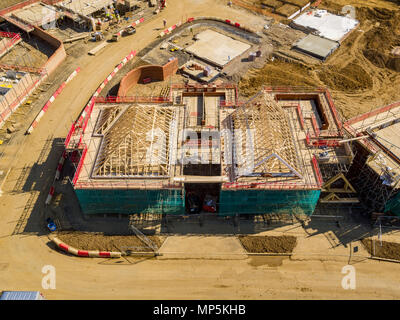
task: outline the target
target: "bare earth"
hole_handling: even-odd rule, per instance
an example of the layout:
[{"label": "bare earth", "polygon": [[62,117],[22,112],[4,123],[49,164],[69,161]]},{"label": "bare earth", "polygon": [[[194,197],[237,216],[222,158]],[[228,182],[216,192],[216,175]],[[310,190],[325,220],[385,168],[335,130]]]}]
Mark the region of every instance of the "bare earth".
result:
[{"label": "bare earth", "polygon": [[[9,161],[11,170],[2,189],[0,208],[0,290],[39,290],[49,299],[360,299],[400,299],[400,287],[399,264],[369,260],[367,252],[360,247],[359,255],[349,259],[350,248],[342,245],[333,248],[327,238],[327,232],[309,236],[303,232],[300,226],[293,225],[285,229],[270,231],[261,235],[295,235],[298,241],[291,258],[256,257],[251,259],[241,250],[236,237],[183,237],[174,236],[165,240],[163,247],[174,244],[172,249],[182,254],[168,258],[168,247],[164,248],[165,257],[152,259],[134,259],[129,257],[111,260],[73,257],[55,250],[42,227],[44,216],[43,203],[53,178],[59,155],[52,153],[48,159],[42,152],[48,138],[61,140],[66,136],[72,120],[76,118],[98,85],[132,49],[141,50],[159,34],[163,18],[171,25],[190,16],[205,16],[210,15],[231,19],[261,31],[265,22],[263,17],[253,15],[241,9],[227,8],[226,1],[204,0],[169,0],[168,7],[154,19],[139,26],[136,35],[109,45],[94,58],[83,53],[76,61],[83,69],[55,101],[31,136],[19,136],[7,149],[3,161]],[[344,290],[341,285],[343,267],[350,261],[355,266],[357,273],[357,290]],[[41,288],[42,268],[46,265],[52,265],[56,268],[57,290],[45,290]],[[25,165],[33,168],[30,172],[31,184],[25,182],[22,192],[12,192]],[[31,229],[40,232],[12,235],[21,217],[25,217]],[[227,259],[215,258],[220,251],[224,253],[233,248],[236,255]],[[195,251],[196,255],[189,251],[200,242],[208,245],[210,249]],[[355,94],[341,97],[340,102],[351,101]],[[371,96],[380,96],[375,89],[383,86],[375,83]],[[390,90],[395,90],[398,79],[394,79]],[[370,1],[371,5],[379,1]],[[376,70],[371,76],[377,75]]]}]

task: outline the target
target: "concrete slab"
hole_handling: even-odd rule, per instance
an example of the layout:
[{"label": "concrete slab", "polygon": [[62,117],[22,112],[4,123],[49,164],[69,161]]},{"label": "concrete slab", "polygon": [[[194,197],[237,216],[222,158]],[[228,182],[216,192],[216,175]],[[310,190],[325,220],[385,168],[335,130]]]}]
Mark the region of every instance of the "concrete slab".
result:
[{"label": "concrete slab", "polygon": [[240,55],[251,47],[249,44],[239,41],[234,39],[212,30],[206,30],[196,35],[198,39],[193,45],[186,48],[186,51],[196,56],[214,64],[218,66],[222,67],[232,60],[236,57]]},{"label": "concrete slab", "polygon": [[336,15],[330,13],[325,10],[312,10],[304,13],[297,18],[293,20],[294,23],[303,27],[310,28],[316,30],[319,36],[332,40],[336,41],[340,41],[342,39],[352,30],[358,25],[359,21],[350,17],[346,16],[342,16]]},{"label": "concrete slab", "polygon": [[87,16],[95,12],[103,9],[103,8],[113,4],[114,0],[67,0],[57,3],[57,5],[68,9],[73,11],[74,12]]},{"label": "concrete slab", "polygon": [[229,260],[246,259],[247,255],[245,251],[237,238],[232,236],[221,237],[215,236],[169,236],[164,242],[159,251],[163,255],[158,258],[161,259],[220,259],[224,260],[231,259]]},{"label": "concrete slab", "polygon": [[339,46],[338,42],[323,38],[310,34],[305,37],[297,42],[294,46],[294,48],[300,51],[322,60],[324,60],[334,52]]},{"label": "concrete slab", "polygon": [[19,19],[29,24],[37,26],[46,26],[50,27],[53,22],[58,19],[59,14],[55,8],[51,6],[40,3],[35,3],[35,4],[25,7],[19,10],[14,11],[10,13],[11,16],[15,16]]}]

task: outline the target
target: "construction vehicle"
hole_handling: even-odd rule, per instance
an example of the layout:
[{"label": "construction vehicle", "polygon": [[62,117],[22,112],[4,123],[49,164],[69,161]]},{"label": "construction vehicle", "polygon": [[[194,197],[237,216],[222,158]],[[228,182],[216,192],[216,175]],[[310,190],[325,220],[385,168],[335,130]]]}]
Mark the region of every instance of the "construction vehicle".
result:
[{"label": "construction vehicle", "polygon": [[124,35],[132,35],[136,33],[136,31],[135,27],[131,26],[128,26],[128,27],[124,29]]},{"label": "construction vehicle", "polygon": [[111,40],[111,41],[118,42],[120,38],[120,33],[115,33],[117,34],[113,34]]},{"label": "construction vehicle", "polygon": [[104,39],[104,35],[100,32],[96,32],[92,34],[92,41],[96,42],[100,41]]}]

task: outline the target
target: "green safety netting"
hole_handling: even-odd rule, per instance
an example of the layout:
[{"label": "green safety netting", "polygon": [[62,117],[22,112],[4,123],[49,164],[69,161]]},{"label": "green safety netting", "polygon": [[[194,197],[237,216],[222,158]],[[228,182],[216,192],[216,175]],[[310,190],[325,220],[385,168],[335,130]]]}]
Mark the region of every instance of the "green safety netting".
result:
[{"label": "green safety netting", "polygon": [[219,215],[225,215],[248,214],[287,213],[301,213],[311,215],[316,207],[320,194],[320,190],[278,190],[244,190],[230,191],[222,190],[220,194],[220,198]]},{"label": "green safety netting", "polygon": [[128,214],[141,213],[174,214],[184,214],[185,207],[184,190],[139,190],[135,189],[115,190],[76,189],[75,191],[81,207],[84,214],[96,214],[109,213]]}]

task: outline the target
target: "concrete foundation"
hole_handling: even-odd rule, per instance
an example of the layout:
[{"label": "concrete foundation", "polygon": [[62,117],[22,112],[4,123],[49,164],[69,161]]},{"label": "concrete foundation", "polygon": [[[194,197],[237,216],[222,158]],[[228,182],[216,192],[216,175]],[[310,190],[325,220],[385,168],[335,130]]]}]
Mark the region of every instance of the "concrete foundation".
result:
[{"label": "concrete foundation", "polygon": [[194,44],[186,48],[186,51],[215,65],[222,67],[228,63],[236,57],[243,53],[251,47],[249,44],[239,41],[219,33],[212,30],[207,30],[200,33],[196,36],[198,39]]}]

